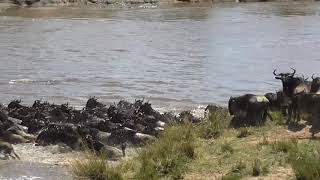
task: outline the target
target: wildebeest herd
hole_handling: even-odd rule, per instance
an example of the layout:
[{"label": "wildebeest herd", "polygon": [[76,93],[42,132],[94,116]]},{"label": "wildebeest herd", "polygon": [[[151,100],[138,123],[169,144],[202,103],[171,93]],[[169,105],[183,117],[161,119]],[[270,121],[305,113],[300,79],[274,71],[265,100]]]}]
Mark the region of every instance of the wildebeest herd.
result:
[{"label": "wildebeest herd", "polygon": [[188,112],[184,112],[177,116],[170,113],[161,114],[152,108],[150,103],[140,100],[136,100],[133,104],[123,100],[109,106],[107,106],[99,102],[93,97],[88,99],[86,105],[83,109],[78,110],[66,104],[58,105],[52,104],[38,100],[34,102],[32,106],[28,106],[22,105],[20,100],[15,100],[11,102],[6,106],[0,106],[0,153],[7,155],[3,158],[20,158],[13,150],[12,144],[31,142],[42,146],[58,144],[64,144],[75,150],[82,149],[91,149],[98,153],[105,152],[110,159],[117,159],[125,154],[126,145],[140,145],[153,140],[157,137],[160,131],[163,131],[165,124],[182,121],[198,121]]},{"label": "wildebeest herd", "polygon": [[[124,156],[127,145],[139,145],[155,139],[164,128],[165,124],[184,121],[199,122],[199,119],[192,116],[190,112],[186,111],[181,113],[177,116],[170,113],[160,113],[152,108],[150,103],[137,99],[133,104],[123,100],[108,106],[103,104],[93,97],[88,99],[85,107],[80,110],[74,108],[66,104],[57,105],[37,100],[30,106],[23,105],[20,100],[11,101],[7,106],[0,105],[0,154],[5,154],[4,158],[19,158],[19,156],[15,153],[11,144],[33,142],[37,145],[45,146],[55,144],[64,144],[75,150],[86,148],[93,150],[98,153],[104,152],[108,154],[109,158],[114,159]],[[273,73],[276,80],[281,80],[282,84],[282,90],[275,93],[267,93],[263,95],[246,94],[238,97],[230,97],[228,105],[229,114],[234,116],[230,124],[234,127],[263,125],[266,121],[268,117],[272,120],[271,111],[279,111],[287,116],[287,123],[298,123],[301,118],[301,113],[310,115],[310,122],[313,128],[312,135],[316,132],[317,127],[320,121],[320,78],[312,76],[312,81],[308,81],[308,78],[296,76],[296,70],[292,69],[293,73],[277,73],[275,69]]]},{"label": "wildebeest herd", "polygon": [[315,131],[320,121],[320,77],[315,77],[312,75],[312,80],[310,81],[303,76],[296,76],[296,70],[292,68],[293,73],[278,73],[274,69],[273,74],[277,80],[281,80],[282,84],[282,90],[275,93],[267,93],[263,95],[246,94],[242,96],[234,97],[230,97],[228,105],[229,111],[231,115],[234,115],[233,124],[235,126],[244,126],[263,125],[269,116],[272,121],[272,116],[268,113],[271,111],[279,111],[287,116],[287,124],[294,123],[292,124],[298,123],[301,119],[301,113],[308,114],[309,116],[308,120],[312,126],[312,137],[316,131]]}]

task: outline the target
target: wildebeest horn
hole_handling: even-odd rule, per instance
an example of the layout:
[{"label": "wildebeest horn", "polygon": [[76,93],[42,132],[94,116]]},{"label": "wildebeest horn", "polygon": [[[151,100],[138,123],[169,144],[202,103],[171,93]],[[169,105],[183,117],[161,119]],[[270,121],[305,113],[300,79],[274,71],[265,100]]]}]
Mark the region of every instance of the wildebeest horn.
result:
[{"label": "wildebeest horn", "polygon": [[293,76],[294,76],[296,72],[296,70],[295,69],[291,67],[291,68],[293,71],[294,72],[290,75]]},{"label": "wildebeest horn", "polygon": [[274,69],[273,74],[276,76],[280,76],[276,74],[276,69]]},{"label": "wildebeest horn", "polygon": [[316,79],[314,78],[314,74],[313,73],[311,77],[312,79],[312,80]]}]

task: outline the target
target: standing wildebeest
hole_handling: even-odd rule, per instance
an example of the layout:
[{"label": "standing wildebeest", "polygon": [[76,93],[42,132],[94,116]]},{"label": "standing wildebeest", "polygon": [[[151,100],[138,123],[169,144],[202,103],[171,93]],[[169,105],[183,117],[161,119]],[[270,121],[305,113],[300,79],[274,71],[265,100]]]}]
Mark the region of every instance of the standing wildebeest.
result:
[{"label": "standing wildebeest", "polygon": [[270,104],[270,110],[275,111],[279,111],[283,113],[281,114],[287,115],[287,112],[289,105],[291,102],[290,98],[283,93],[283,91],[278,91],[275,93],[266,93],[264,96],[269,100]]},{"label": "standing wildebeest", "polygon": [[308,119],[312,126],[311,130],[312,132],[312,137],[318,131],[319,133],[320,127],[320,94],[310,93],[305,93],[298,96],[297,97],[297,101],[299,105],[299,110],[301,110],[303,112],[308,114]]},{"label": "standing wildebeest", "polygon": [[[269,107],[270,103],[268,99],[264,96],[259,96],[251,94],[244,94],[246,95],[235,97],[230,97],[228,105],[228,107],[230,115],[234,115],[234,120],[238,121],[240,122],[235,122],[236,124],[235,126],[258,125],[262,125],[265,123],[267,116],[269,116],[271,120],[272,119],[268,112]],[[244,121],[243,123],[239,124],[237,124],[243,121]]]},{"label": "standing wildebeest", "polygon": [[281,80],[282,81],[283,89],[283,93],[290,98],[291,101],[288,108],[288,112],[289,116],[288,115],[287,123],[289,123],[292,119],[291,119],[293,114],[293,121],[295,118],[298,122],[300,119],[300,115],[297,100],[297,96],[302,93],[309,93],[311,88],[311,82],[307,81],[308,80],[302,77],[295,77],[296,70],[292,68],[293,72],[294,73],[282,73],[276,74],[276,70],[273,71],[274,76],[275,74],[275,79]]},{"label": "standing wildebeest", "polygon": [[314,77],[314,75],[312,75],[312,79],[310,93],[320,94],[320,77]]}]

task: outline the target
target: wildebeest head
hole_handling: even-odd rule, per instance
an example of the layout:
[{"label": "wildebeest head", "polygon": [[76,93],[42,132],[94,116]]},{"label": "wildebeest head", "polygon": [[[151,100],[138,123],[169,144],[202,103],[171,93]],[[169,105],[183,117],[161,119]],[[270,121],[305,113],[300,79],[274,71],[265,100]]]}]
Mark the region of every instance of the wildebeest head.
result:
[{"label": "wildebeest head", "polygon": [[283,92],[290,97],[295,93],[296,88],[300,85],[306,84],[308,80],[303,77],[294,77],[296,70],[292,68],[291,68],[293,71],[293,73],[281,73],[277,74],[276,72],[276,68],[273,72],[274,76],[275,74],[275,79],[281,80],[282,82],[283,88]]},{"label": "wildebeest head", "polygon": [[275,74],[275,79],[280,79],[278,80],[286,81],[291,78],[294,77],[294,76],[296,72],[296,70],[292,68],[291,68],[293,71],[293,73],[278,73],[277,75],[276,70],[276,68],[273,72],[274,76]]},{"label": "wildebeest head", "polygon": [[228,108],[230,116],[231,115],[235,115],[233,114],[237,111],[237,107],[236,98],[232,97],[230,97],[228,104]]}]

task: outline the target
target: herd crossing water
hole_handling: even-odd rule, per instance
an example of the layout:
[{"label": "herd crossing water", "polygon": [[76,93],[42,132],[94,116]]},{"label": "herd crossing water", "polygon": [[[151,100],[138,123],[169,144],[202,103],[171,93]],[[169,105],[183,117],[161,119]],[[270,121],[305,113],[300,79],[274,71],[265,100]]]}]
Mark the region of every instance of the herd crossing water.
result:
[{"label": "herd crossing water", "polygon": [[[157,107],[166,110],[176,110],[187,109],[210,103],[225,105],[230,95],[241,95],[247,93],[264,94],[282,86],[280,82],[274,79],[272,72],[275,67],[280,71],[290,71],[289,67],[294,67],[306,76],[318,71],[320,64],[320,23],[319,19],[320,4],[315,2],[285,2],[281,3],[272,3],[216,4],[211,7],[207,5],[197,7],[179,6],[150,9],[139,8],[129,9],[94,9],[64,8],[14,9],[0,10],[0,95],[1,103],[8,103],[11,99],[21,98],[25,104],[31,104],[36,98],[58,103],[69,103],[76,106],[84,106],[89,96],[95,96],[105,103],[110,103],[122,99],[133,100],[137,98],[144,98],[151,101]],[[24,163],[10,163],[5,166],[5,177],[16,178],[15,171],[25,172],[28,177],[33,175],[45,179],[56,179],[63,175],[61,169],[49,167],[40,164]],[[48,168],[53,173],[45,174],[40,172],[48,172]]]}]

